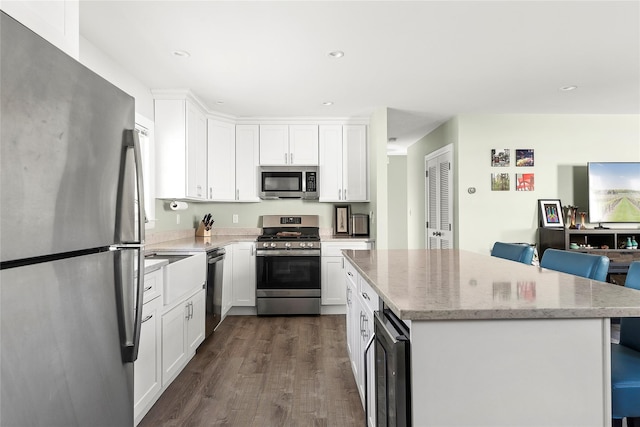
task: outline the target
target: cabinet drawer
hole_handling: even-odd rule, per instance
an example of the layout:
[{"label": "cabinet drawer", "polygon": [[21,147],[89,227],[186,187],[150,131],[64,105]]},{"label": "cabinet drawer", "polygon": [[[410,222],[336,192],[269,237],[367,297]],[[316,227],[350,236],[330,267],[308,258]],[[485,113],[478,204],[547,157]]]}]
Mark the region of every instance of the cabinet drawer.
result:
[{"label": "cabinet drawer", "polygon": [[357,285],[358,283],[358,279],[359,275],[354,266],[349,262],[345,262],[345,274],[346,278],[352,282],[355,290],[357,291],[359,289]]},{"label": "cabinet drawer", "polygon": [[150,273],[144,275],[144,285],[143,303],[146,303],[156,298],[161,295],[163,284],[163,271],[164,270],[160,269]]},{"label": "cabinet drawer", "polygon": [[373,312],[378,310],[379,303],[377,294],[367,282],[360,276],[358,276],[358,286],[359,292],[361,299],[369,308]]}]

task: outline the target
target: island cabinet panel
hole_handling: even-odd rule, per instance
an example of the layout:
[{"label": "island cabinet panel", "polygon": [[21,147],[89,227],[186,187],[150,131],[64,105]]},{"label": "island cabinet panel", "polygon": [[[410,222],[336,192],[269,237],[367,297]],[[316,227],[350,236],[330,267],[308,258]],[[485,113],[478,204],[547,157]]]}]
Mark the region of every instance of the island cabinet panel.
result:
[{"label": "island cabinet panel", "polygon": [[610,321],[605,318],[578,319],[543,319],[448,321],[413,321],[411,329],[412,385],[412,404],[414,425],[435,426],[580,426],[610,426]]}]

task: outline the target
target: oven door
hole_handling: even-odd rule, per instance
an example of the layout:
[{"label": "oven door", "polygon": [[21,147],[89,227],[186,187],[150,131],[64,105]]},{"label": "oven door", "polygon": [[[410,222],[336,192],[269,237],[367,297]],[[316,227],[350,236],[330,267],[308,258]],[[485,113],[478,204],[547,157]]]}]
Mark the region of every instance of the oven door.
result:
[{"label": "oven door", "polygon": [[320,260],[319,251],[315,250],[256,250],[256,270],[257,274],[256,293],[257,297],[311,296],[320,297]]}]

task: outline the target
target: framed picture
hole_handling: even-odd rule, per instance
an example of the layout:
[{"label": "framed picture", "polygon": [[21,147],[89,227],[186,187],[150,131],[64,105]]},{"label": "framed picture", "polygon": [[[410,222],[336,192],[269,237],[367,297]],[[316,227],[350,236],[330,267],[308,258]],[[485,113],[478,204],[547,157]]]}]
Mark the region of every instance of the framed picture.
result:
[{"label": "framed picture", "polygon": [[349,235],[350,233],[349,219],[350,215],[350,205],[335,205],[334,226],[334,235]]},{"label": "framed picture", "polygon": [[510,191],[510,178],[508,173],[492,173],[491,176],[491,191]]},{"label": "framed picture", "polygon": [[516,174],[516,191],[534,191],[535,186],[534,185],[534,173],[525,173],[523,174]]},{"label": "framed picture", "polygon": [[561,203],[558,199],[543,200],[539,199],[538,201],[539,205],[539,220],[540,226],[545,227],[564,227],[564,223],[563,219]]},{"label": "framed picture", "polygon": [[491,167],[506,167],[510,165],[510,149],[491,149]]},{"label": "framed picture", "polygon": [[534,166],[534,149],[516,149],[516,167],[530,167]]}]

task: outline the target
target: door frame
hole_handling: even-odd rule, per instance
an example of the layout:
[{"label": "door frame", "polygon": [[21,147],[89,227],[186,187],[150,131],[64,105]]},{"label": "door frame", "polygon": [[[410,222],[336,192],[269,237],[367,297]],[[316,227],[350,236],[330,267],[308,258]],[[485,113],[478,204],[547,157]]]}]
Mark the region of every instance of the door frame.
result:
[{"label": "door frame", "polygon": [[424,231],[424,247],[429,248],[428,222],[429,212],[428,181],[429,179],[427,174],[428,168],[428,162],[443,155],[448,154],[450,157],[450,171],[449,175],[450,179],[449,184],[449,202],[451,207],[450,211],[450,220],[449,222],[451,226],[450,235],[451,247],[454,247],[455,237],[454,217],[453,206],[453,190],[455,187],[454,160],[454,144],[450,142],[450,144],[431,152],[424,156],[424,191],[425,199],[424,222],[425,226]]}]

